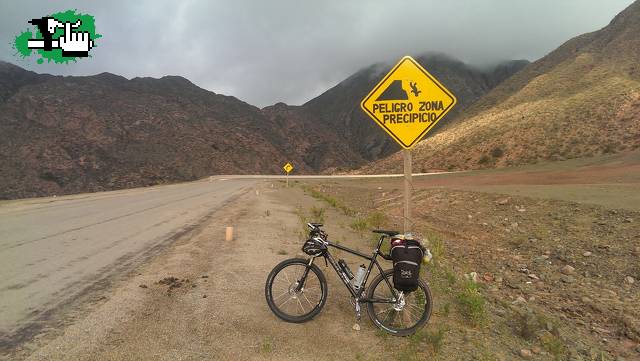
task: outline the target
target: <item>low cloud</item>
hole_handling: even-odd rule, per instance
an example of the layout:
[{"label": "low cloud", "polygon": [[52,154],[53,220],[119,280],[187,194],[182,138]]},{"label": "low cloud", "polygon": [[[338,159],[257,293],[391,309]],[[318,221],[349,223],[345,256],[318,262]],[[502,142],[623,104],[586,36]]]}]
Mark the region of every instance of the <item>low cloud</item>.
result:
[{"label": "low cloud", "polygon": [[[234,96],[260,107],[281,101],[291,104],[302,104],[361,68],[380,61],[393,62],[403,55],[436,51],[443,52],[472,64],[485,65],[508,59],[538,59],[573,36],[602,28],[632,0],[573,0],[557,1],[547,0],[529,1],[497,0],[480,2],[469,0],[448,1],[422,0],[396,2],[363,0],[302,2],[298,1],[148,1],[126,1],[95,2],[80,4],[70,1],[4,1],[0,6],[0,58],[33,71],[65,75],[89,75],[107,71],[127,77],[181,75],[207,90]],[[13,37],[30,26],[27,20],[68,9],[95,15],[97,31],[103,35],[90,57],[69,65],[37,64],[32,60],[21,60],[11,47]]]}]

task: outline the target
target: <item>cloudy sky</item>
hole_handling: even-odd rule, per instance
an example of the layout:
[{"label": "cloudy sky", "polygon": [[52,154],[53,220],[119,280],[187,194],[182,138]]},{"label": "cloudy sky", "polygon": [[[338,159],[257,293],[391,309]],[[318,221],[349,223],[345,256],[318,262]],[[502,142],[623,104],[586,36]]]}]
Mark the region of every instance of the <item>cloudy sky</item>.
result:
[{"label": "cloudy sky", "polygon": [[[62,1],[0,0],[0,59],[37,72],[67,75],[87,75],[109,72],[127,77],[181,75],[207,90],[234,96],[260,107],[281,101],[291,104],[302,104],[361,68],[376,62],[394,62],[404,54],[415,55],[430,51],[444,52],[472,64],[485,65],[508,59],[537,60],[573,36],[602,28],[633,0],[443,0],[387,1],[342,0],[306,1],[295,0],[159,1]],[[27,20],[69,9],[95,15],[97,32],[103,35],[91,52],[92,57],[70,65],[36,64],[35,58],[22,60],[11,46],[14,37],[31,26]]]}]

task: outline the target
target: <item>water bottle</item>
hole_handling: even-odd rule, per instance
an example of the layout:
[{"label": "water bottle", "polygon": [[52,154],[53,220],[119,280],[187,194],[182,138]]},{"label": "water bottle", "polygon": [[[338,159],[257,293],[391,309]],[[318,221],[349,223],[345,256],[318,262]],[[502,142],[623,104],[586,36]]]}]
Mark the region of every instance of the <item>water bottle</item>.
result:
[{"label": "water bottle", "polygon": [[352,284],[355,289],[359,289],[361,287],[365,277],[366,273],[366,268],[364,264],[359,267],[355,276],[353,280],[352,279]]},{"label": "water bottle", "polygon": [[352,280],[354,277],[353,273],[351,271],[346,263],[343,259],[338,260],[338,264],[340,267],[343,273],[347,276],[349,280]]}]

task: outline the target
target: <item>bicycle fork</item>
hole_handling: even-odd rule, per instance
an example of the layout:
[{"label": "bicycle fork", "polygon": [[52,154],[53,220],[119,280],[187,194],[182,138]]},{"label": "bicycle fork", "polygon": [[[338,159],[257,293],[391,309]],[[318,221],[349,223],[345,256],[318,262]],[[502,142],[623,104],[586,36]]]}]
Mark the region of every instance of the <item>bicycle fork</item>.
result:
[{"label": "bicycle fork", "polygon": [[305,269],[301,278],[297,281],[298,283],[295,289],[296,292],[300,292],[304,287],[304,285],[310,269],[313,264],[315,257],[311,257],[308,264],[305,268]]}]

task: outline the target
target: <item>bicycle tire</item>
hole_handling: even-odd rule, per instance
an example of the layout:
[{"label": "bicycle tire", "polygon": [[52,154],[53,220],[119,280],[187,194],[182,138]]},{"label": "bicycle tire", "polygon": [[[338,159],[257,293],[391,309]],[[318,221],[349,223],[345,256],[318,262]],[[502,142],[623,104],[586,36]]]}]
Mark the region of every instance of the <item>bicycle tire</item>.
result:
[{"label": "bicycle tire", "polygon": [[[395,336],[408,336],[413,334],[423,327],[429,320],[432,312],[433,302],[431,291],[427,283],[421,279],[419,279],[419,289],[411,293],[422,290],[425,296],[425,303],[423,312],[418,322],[410,328],[392,328],[384,324],[384,322],[379,319],[375,311],[373,303],[367,303],[367,313],[374,324],[379,328]],[[376,288],[380,285],[387,287],[387,283],[383,281],[385,277],[389,279],[389,283],[392,284],[393,270],[386,270],[371,282],[367,292],[367,298],[373,300]]]},{"label": "bicycle tire", "polygon": [[323,273],[315,264],[311,265],[310,271],[308,277],[313,273],[317,277],[320,288],[320,299],[316,305],[307,313],[300,315],[291,315],[280,308],[276,303],[273,296],[273,284],[275,279],[279,273],[288,267],[297,265],[306,267],[309,263],[309,259],[297,258],[284,260],[273,268],[267,278],[265,286],[265,295],[268,306],[275,315],[286,322],[297,323],[302,323],[310,320],[320,313],[326,302],[328,291],[328,285],[325,277]]}]

